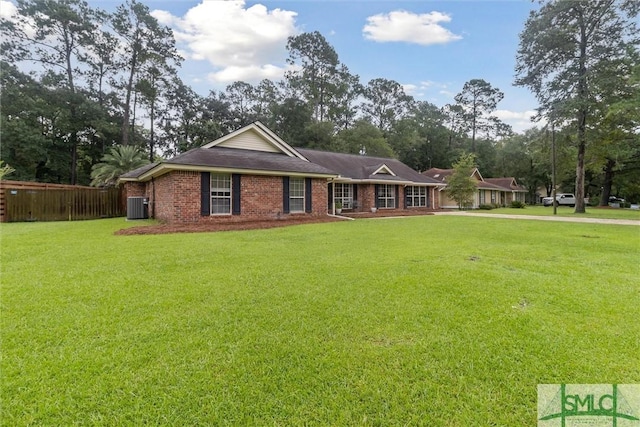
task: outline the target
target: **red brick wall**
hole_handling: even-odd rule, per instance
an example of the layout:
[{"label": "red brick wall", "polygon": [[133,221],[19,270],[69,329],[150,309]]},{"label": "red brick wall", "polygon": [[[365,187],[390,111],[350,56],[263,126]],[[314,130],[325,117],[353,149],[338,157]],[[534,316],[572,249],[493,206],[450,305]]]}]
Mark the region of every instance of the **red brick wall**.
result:
[{"label": "red brick wall", "polygon": [[129,197],[147,197],[146,183],[138,182],[124,182],[124,194],[125,200]]},{"label": "red brick wall", "polygon": [[[174,171],[157,178],[152,182],[148,182],[142,195],[139,187],[132,188],[136,196],[145,196],[150,198],[150,215],[161,221],[171,223],[189,223],[205,221],[228,221],[233,222],[251,220],[278,219],[288,215],[283,213],[283,177],[277,176],[241,175],[241,215],[219,215],[201,216],[201,173],[188,171]],[[289,215],[312,215],[319,216],[327,214],[327,179],[312,179],[312,210],[311,214],[299,213]]]},{"label": "red brick wall", "polygon": [[[312,179],[312,213],[303,213],[283,214],[283,180],[281,176],[241,175],[241,215],[221,215],[201,216],[201,172],[181,171],[174,171],[146,183],[125,183],[126,196],[144,196],[150,198],[149,211],[150,215],[161,221],[171,223],[190,223],[204,221],[217,221],[232,222],[283,218],[289,215],[308,215],[321,216],[327,214],[328,187],[326,179]],[[375,205],[375,184],[360,184],[358,186],[359,212],[370,212]],[[428,209],[432,209],[432,202],[435,202],[435,208],[439,210],[439,194],[436,188],[428,187],[429,197]],[[399,186],[397,210],[404,210],[404,187]],[[383,209],[387,211],[394,209]]]}]

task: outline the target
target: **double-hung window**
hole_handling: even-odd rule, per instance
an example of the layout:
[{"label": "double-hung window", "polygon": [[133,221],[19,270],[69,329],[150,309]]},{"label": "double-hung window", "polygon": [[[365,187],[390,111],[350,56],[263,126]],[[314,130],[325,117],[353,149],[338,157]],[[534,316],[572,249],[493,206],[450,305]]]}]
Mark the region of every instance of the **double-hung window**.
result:
[{"label": "double-hung window", "polygon": [[334,186],[334,202],[340,202],[343,209],[353,209],[353,184],[335,183]]},{"label": "double-hung window", "polygon": [[406,207],[427,207],[427,188],[418,186],[406,186]]},{"label": "double-hung window", "polygon": [[385,184],[379,184],[378,187],[378,195],[377,193],[378,207],[381,208],[396,208],[395,199],[395,185]]},{"label": "double-hung window", "polygon": [[304,178],[297,178],[291,177],[289,180],[289,206],[290,212],[304,212],[305,208],[305,182]]},{"label": "double-hung window", "polygon": [[211,174],[211,215],[220,215],[231,214],[231,176],[228,174]]}]

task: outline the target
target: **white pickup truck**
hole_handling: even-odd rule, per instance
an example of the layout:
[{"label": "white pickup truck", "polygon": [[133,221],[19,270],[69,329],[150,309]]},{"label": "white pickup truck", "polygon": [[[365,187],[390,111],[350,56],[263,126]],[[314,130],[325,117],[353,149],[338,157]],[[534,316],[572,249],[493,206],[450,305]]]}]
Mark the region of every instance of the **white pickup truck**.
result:
[{"label": "white pickup truck", "polygon": [[[568,193],[557,193],[556,196],[556,206],[568,206],[575,207],[576,201],[574,194]],[[543,206],[551,206],[553,203],[553,197],[546,197],[542,199]]]}]

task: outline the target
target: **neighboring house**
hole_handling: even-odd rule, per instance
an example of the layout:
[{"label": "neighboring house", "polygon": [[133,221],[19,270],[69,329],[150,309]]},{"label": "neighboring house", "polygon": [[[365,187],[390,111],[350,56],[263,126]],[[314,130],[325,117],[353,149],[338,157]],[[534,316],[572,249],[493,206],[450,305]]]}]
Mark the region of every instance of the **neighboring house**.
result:
[{"label": "neighboring house", "polygon": [[170,223],[189,223],[205,221],[233,221],[275,219],[291,215],[321,216],[333,213],[334,201],[341,200],[344,209],[355,211],[369,211],[373,207],[384,209],[401,209],[419,207],[434,209],[438,207],[434,190],[443,184],[420,174],[397,160],[299,149],[290,146],[260,122],[255,122],[203,146],[189,151],[168,160],[148,165],[122,175],[118,181],[124,184],[126,197],[144,197],[148,199],[149,216]]},{"label": "neighboring house", "polygon": [[493,184],[503,189],[503,200],[502,204],[507,205],[515,201],[524,203],[527,195],[528,191],[525,187],[519,185],[514,177],[504,177],[502,178],[485,178],[485,182]]},{"label": "neighboring house", "polygon": [[[526,189],[518,185],[514,177],[504,178],[490,178],[484,179],[477,168],[472,172],[471,176],[476,182],[477,191],[474,196],[471,208],[477,208],[482,205],[496,205],[505,206],[515,200],[524,202],[527,191]],[[432,168],[422,173],[422,174],[445,184],[447,179],[454,171],[454,169],[446,169]],[[448,194],[446,187],[442,187],[440,193],[440,207],[448,209],[458,208],[458,204]]]}]

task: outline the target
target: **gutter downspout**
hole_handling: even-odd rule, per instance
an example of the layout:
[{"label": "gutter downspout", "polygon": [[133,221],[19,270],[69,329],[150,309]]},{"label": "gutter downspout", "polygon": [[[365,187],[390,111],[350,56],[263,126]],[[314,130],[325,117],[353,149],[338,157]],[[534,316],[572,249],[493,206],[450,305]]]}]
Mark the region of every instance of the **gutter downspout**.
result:
[{"label": "gutter downspout", "polygon": [[155,204],[156,194],[155,183],[155,179],[153,176],[151,180],[152,190],[152,202],[151,207],[152,215],[151,217],[155,219]]}]

